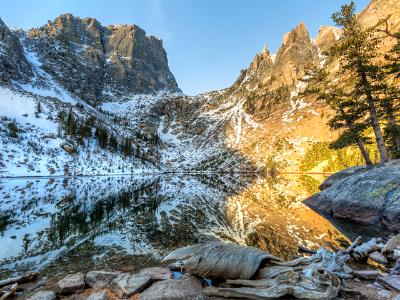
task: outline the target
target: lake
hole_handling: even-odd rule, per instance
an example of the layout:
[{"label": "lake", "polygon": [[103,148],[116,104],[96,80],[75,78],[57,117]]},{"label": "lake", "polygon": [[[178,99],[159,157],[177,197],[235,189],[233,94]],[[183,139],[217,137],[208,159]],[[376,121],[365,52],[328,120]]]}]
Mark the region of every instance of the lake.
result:
[{"label": "lake", "polygon": [[287,259],[297,255],[298,244],[312,249],[320,245],[331,249],[345,246],[362,228],[333,223],[306,207],[301,201],[316,191],[324,178],[320,176],[296,175],[285,175],[274,177],[251,176],[240,174],[181,175],[171,174],[155,176],[111,176],[60,178],[0,179],[0,277],[6,277],[21,271],[36,270],[52,276],[61,276],[70,272],[100,268],[110,268],[132,270],[159,264],[161,258],[170,250],[202,241],[218,239],[256,247]]}]

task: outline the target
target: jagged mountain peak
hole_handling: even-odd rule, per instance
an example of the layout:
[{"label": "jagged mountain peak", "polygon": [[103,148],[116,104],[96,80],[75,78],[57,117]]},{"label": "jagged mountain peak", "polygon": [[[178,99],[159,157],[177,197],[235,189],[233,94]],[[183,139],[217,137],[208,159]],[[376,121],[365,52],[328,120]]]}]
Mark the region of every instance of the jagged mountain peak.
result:
[{"label": "jagged mountain peak", "polygon": [[315,41],[322,53],[328,50],[336,41],[339,38],[340,34],[340,29],[337,28],[333,26],[321,26],[318,34]]},{"label": "jagged mountain peak", "polygon": [[300,23],[293,29],[289,32],[284,35],[283,40],[283,45],[285,45],[289,43],[295,43],[297,40],[305,38],[310,37],[308,30],[303,20],[301,23]]},{"label": "jagged mountain peak", "polygon": [[45,72],[70,93],[94,105],[107,101],[119,101],[125,99],[129,99],[132,95],[157,93],[161,91],[176,92],[180,91],[173,75],[169,69],[167,56],[161,40],[152,36],[147,36],[145,31],[136,25],[110,25],[105,27],[93,18],[80,18],[68,13],[59,16],[41,27],[32,29],[20,34],[21,41],[24,47],[39,65],[35,67]]}]

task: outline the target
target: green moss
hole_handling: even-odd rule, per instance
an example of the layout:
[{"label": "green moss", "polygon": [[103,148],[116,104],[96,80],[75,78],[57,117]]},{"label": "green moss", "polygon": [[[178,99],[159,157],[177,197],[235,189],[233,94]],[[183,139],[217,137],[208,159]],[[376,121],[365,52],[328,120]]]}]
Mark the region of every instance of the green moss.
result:
[{"label": "green moss", "polygon": [[[327,163],[321,171],[328,172],[335,172],[351,167],[365,164],[364,160],[360,152],[357,147],[348,147],[341,149],[331,149],[328,142],[320,142],[313,144],[311,148],[307,151],[300,164],[300,171],[309,171],[318,166],[321,162],[326,161]],[[372,160],[378,162],[378,155],[376,147],[374,145],[366,146]]]}]

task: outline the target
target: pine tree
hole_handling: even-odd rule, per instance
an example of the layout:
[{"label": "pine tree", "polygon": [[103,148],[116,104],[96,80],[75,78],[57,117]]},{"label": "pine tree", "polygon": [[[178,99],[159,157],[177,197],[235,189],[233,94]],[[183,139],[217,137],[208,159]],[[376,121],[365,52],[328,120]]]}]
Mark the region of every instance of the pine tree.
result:
[{"label": "pine tree", "polygon": [[329,51],[329,56],[339,58],[341,65],[342,77],[346,79],[345,87],[353,92],[355,101],[367,103],[369,115],[369,121],[373,129],[382,164],[390,159],[382,131],[378,114],[377,101],[379,101],[377,94],[382,94],[381,76],[379,74],[379,67],[374,64],[374,60],[377,56],[376,48],[377,46],[377,41],[373,39],[371,31],[363,30],[357,19],[354,1],[347,5],[343,5],[340,12],[333,14],[332,18],[336,25],[342,28],[342,33],[337,43]]},{"label": "pine tree", "polygon": [[112,150],[117,150],[118,148],[118,142],[115,136],[111,133],[109,140],[109,145]]},{"label": "pine tree", "polygon": [[365,147],[365,143],[370,143],[370,139],[364,134],[365,130],[369,127],[364,121],[365,104],[354,101],[351,93],[346,94],[342,87],[338,86],[334,80],[330,80],[329,76],[324,68],[314,67],[307,71],[306,81],[307,86],[302,95],[317,95],[317,99],[325,101],[334,112],[333,117],[327,122],[331,129],[342,131],[337,140],[333,141],[330,146],[333,149],[341,149],[355,144],[359,149],[367,165],[373,164]]},{"label": "pine tree", "polygon": [[35,110],[35,112],[34,113],[36,118],[38,118],[40,113],[42,113],[41,103],[40,100],[36,103]]}]

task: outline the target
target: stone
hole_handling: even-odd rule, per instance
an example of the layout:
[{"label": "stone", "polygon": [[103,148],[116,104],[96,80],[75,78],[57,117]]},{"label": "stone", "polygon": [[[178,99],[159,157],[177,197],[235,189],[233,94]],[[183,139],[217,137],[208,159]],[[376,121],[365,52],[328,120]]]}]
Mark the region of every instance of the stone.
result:
[{"label": "stone", "polygon": [[380,264],[387,264],[388,262],[387,258],[380,253],[381,252],[375,251],[368,254],[369,258],[373,261]]},{"label": "stone", "polygon": [[172,279],[173,278],[173,274],[172,271],[167,268],[159,267],[148,267],[150,268],[146,268],[139,271],[139,274],[144,274],[150,276],[152,279],[157,281],[164,280]]},{"label": "stone", "polygon": [[111,282],[110,287],[111,291],[115,293],[119,298],[126,298],[136,293],[141,292],[151,285],[153,281],[150,276],[142,274],[136,274],[122,273]]},{"label": "stone", "polygon": [[351,274],[358,278],[366,280],[372,280],[376,279],[379,274],[379,272],[378,271],[370,270],[359,270],[361,271],[356,270]]},{"label": "stone", "polygon": [[54,292],[54,291],[47,290],[45,291],[41,291],[37,292],[31,296],[26,299],[28,300],[54,300],[56,299],[56,295]]},{"label": "stone", "polygon": [[91,271],[85,274],[85,282],[89,287],[94,288],[100,289],[105,287],[114,279],[120,275],[120,272],[113,272],[107,271],[101,270],[103,271]]},{"label": "stone", "polygon": [[107,300],[109,299],[108,295],[106,291],[102,291],[98,292],[95,292],[90,294],[86,300]]},{"label": "stone", "polygon": [[69,275],[64,278],[57,283],[57,292],[61,294],[65,294],[77,292],[82,291],[85,287],[84,274],[80,272],[78,273]]},{"label": "stone", "polygon": [[377,281],[382,285],[391,290],[398,292],[400,292],[400,275],[388,275],[390,276],[378,277]]},{"label": "stone", "polygon": [[400,160],[394,160],[382,166],[375,166],[360,170],[338,181],[331,186],[307,199],[303,202],[313,209],[333,217],[371,226],[380,226],[389,231],[396,232],[400,230],[400,198]]},{"label": "stone", "polygon": [[178,279],[171,279],[157,282],[140,294],[139,299],[142,300],[189,300],[196,299],[196,297],[201,297],[202,293],[202,283],[198,278],[191,275],[185,275]]}]

